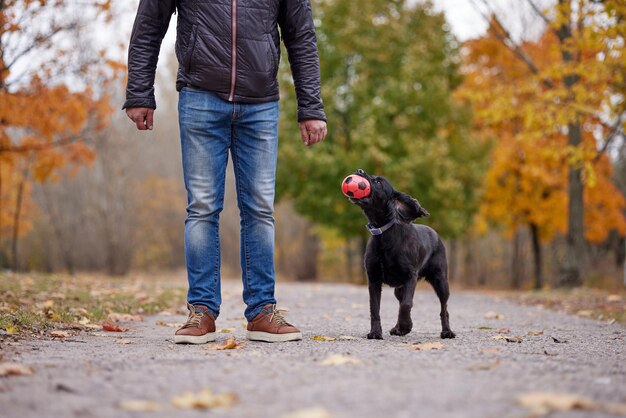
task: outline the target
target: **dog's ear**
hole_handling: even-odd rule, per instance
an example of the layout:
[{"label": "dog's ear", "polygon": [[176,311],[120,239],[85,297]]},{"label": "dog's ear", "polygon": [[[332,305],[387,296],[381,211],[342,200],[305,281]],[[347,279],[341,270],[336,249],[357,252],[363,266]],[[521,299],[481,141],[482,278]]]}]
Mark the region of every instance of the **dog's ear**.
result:
[{"label": "dog's ear", "polygon": [[421,206],[418,201],[407,194],[402,192],[396,192],[394,195],[394,203],[397,213],[401,220],[409,223],[418,218],[423,217],[429,216],[429,213],[423,208]]}]

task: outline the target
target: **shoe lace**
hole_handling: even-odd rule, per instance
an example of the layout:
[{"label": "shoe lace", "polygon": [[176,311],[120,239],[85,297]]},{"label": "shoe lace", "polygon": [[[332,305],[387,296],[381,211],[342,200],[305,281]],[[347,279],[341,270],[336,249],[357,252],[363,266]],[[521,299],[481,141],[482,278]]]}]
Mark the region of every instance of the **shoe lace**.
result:
[{"label": "shoe lace", "polygon": [[272,305],[272,309],[270,318],[269,319],[270,322],[274,322],[278,324],[279,325],[290,325],[286,320],[283,315],[283,312],[287,312],[289,310],[285,309],[278,309],[277,310],[276,305]]},{"label": "shoe lace", "polygon": [[191,309],[187,320],[187,321],[182,327],[181,329],[183,329],[195,327],[199,327],[200,325],[201,320],[204,314],[204,312],[196,312],[194,308],[192,311]]}]

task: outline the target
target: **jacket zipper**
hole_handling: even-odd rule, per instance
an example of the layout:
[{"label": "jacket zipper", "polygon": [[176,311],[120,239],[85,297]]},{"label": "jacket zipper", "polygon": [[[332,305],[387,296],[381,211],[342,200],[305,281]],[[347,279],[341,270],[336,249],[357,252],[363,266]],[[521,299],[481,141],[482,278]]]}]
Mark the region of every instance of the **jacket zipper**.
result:
[{"label": "jacket zipper", "polygon": [[234,97],[235,89],[236,78],[237,48],[236,42],[237,32],[237,0],[232,0],[231,7],[232,38],[231,43],[232,43],[231,56],[231,75],[230,86],[229,101],[233,101]]}]

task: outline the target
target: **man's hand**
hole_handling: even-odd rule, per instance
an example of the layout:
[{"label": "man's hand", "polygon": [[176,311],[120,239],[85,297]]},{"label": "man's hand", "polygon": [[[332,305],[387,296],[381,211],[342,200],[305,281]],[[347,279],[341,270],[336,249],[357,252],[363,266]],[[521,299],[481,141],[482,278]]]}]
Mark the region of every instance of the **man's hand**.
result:
[{"label": "man's hand", "polygon": [[141,107],[126,108],[126,113],[131,120],[136,124],[138,130],[153,130],[153,119],[154,109],[151,108]]},{"label": "man's hand", "polygon": [[325,137],[327,133],[327,125],[325,121],[319,120],[304,120],[299,123],[300,130],[303,143],[308,146],[313,145],[317,143],[322,141]]}]

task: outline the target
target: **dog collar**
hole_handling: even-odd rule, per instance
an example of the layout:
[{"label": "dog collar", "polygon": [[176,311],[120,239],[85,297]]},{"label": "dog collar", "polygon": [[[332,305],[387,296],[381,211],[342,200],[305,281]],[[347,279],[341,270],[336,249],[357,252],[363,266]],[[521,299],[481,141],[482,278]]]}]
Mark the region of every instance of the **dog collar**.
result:
[{"label": "dog collar", "polygon": [[366,227],[368,230],[373,236],[380,235],[390,228],[395,224],[395,220],[392,219],[392,220],[383,226],[379,228],[378,228],[373,225],[368,223]]}]

